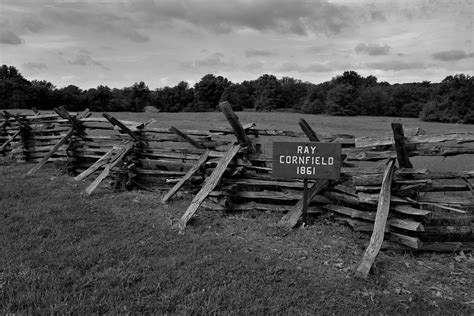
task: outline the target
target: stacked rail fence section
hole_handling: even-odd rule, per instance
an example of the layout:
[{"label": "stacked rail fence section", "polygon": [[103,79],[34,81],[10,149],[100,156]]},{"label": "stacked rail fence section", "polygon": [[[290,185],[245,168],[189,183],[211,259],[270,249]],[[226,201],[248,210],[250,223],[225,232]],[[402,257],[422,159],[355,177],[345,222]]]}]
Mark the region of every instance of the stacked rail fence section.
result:
[{"label": "stacked rail fence section", "polygon": [[458,133],[427,135],[419,128],[405,129],[397,122],[387,127],[387,135],[356,138],[350,135],[328,135],[314,131],[304,120],[299,121],[302,131],[287,131],[260,129],[254,124],[242,124],[228,103],[224,102],[219,106],[229,123],[229,128],[206,130],[180,130],[178,125],[167,128],[150,127],[154,121],[142,122],[121,121],[106,113],[101,117],[91,117],[88,111],[76,114],[57,108],[54,113],[13,114],[4,111],[0,119],[0,157],[5,161],[27,162],[36,164],[28,174],[32,174],[46,162],[61,161],[67,164],[69,173],[78,179],[95,178],[85,192],[91,194],[105,179],[117,189],[141,189],[166,191],[162,199],[165,204],[179,191],[195,194],[190,206],[179,223],[181,230],[199,208],[221,211],[239,211],[256,210],[278,212],[288,215],[279,224],[291,228],[296,223],[289,223],[288,214],[300,210],[304,181],[275,178],[272,174],[272,142],[277,141],[312,141],[341,143],[343,164],[339,181],[309,181],[310,190],[308,214],[332,214],[335,220],[348,224],[356,231],[372,234],[386,162],[397,159],[397,163],[391,184],[390,209],[385,229],[385,240],[395,242],[406,249],[440,251],[453,251],[474,248],[473,219],[474,201],[473,194],[474,170],[438,172],[412,167],[410,158],[416,156],[439,156],[474,155],[474,133]]}]

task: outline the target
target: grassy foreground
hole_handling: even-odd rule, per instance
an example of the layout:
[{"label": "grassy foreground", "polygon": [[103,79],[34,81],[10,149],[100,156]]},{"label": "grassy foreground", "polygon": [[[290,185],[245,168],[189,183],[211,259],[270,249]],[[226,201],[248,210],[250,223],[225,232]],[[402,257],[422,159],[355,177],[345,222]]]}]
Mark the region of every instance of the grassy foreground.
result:
[{"label": "grassy foreground", "polygon": [[268,213],[252,213],[225,214],[200,210],[183,235],[177,234],[170,226],[184,213],[190,198],[179,199],[168,206],[159,205],[159,194],[140,192],[112,193],[103,187],[90,197],[80,195],[86,184],[76,182],[53,166],[47,166],[31,178],[21,178],[32,165],[0,166],[0,313],[61,313],[109,313],[114,314],[135,313],[248,313],[375,314],[470,314],[474,312],[474,259],[472,254],[420,254],[384,252],[379,255],[372,273],[366,281],[357,279],[352,276],[363,253],[365,241],[345,227],[321,218],[312,226],[298,229],[284,238],[279,235],[274,225],[282,214]]}]

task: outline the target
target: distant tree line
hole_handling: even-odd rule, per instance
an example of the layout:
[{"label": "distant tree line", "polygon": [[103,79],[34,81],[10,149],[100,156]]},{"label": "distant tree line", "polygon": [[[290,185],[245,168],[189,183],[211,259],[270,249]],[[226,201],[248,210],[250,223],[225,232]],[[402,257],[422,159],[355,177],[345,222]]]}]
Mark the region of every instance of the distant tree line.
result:
[{"label": "distant tree line", "polygon": [[73,85],[58,89],[50,82],[43,80],[36,80],[28,81],[21,75],[15,67],[3,65],[0,70],[0,109],[30,109],[34,107],[40,110],[49,110],[64,104],[69,111],[80,111],[88,108],[92,111],[132,111],[137,112],[144,111],[145,107],[152,104],[152,97],[151,92],[144,82],[136,83],[133,86],[120,89],[112,89],[106,86],[101,85],[96,88],[85,90]]},{"label": "distant tree line", "polygon": [[216,111],[219,102],[226,100],[232,104],[235,110],[276,111],[291,111],[308,113],[350,116],[355,115],[416,117],[426,121],[474,123],[474,77],[462,74],[446,77],[441,83],[432,83],[425,81],[418,83],[390,84],[386,82],[379,82],[375,76],[364,77],[353,71],[347,71],[325,83],[315,84],[288,77],[278,79],[273,75],[265,74],[255,80],[234,83],[223,77],[210,74],[206,75],[192,87],[183,81],[172,87],[159,88],[153,91],[143,82],[136,83],[130,87],[120,89],[104,86],[83,90],[73,85],[58,89],[50,82],[37,80],[29,81],[22,76],[15,67],[3,65],[0,70],[0,108],[36,108],[40,110],[51,109],[62,104],[72,111],[80,111],[87,107],[94,111],[144,111],[146,106],[153,106],[162,112],[203,111]]}]

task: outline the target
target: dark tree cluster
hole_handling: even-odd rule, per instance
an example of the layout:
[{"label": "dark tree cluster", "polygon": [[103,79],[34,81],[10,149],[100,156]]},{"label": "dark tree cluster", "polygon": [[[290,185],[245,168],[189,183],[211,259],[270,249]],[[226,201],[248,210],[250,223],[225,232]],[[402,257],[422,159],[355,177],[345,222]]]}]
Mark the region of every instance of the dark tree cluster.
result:
[{"label": "dark tree cluster", "polygon": [[49,110],[55,107],[63,105],[70,111],[81,111],[87,108],[93,111],[144,111],[145,107],[151,104],[151,92],[144,82],[136,83],[133,86],[120,89],[112,89],[106,86],[101,85],[96,88],[85,90],[73,85],[58,89],[51,83],[45,80],[39,81],[37,80],[29,81],[22,76],[15,67],[3,65],[0,69],[0,109],[30,109],[34,107],[40,110]]},{"label": "dark tree cluster", "polygon": [[446,77],[441,83],[436,86],[433,96],[423,106],[419,115],[420,119],[427,121],[456,122],[460,122],[474,124],[474,77],[461,74],[460,75],[450,76]]},{"label": "dark tree cluster", "polygon": [[287,77],[279,79],[272,75],[265,74],[255,80],[233,83],[224,78],[209,74],[205,76],[193,88],[182,82],[175,87],[167,87],[154,91],[155,98],[152,104],[162,111],[215,111],[219,101],[228,101],[233,105],[235,110],[273,111],[295,111],[313,114],[386,116],[418,117],[423,120],[430,121],[474,123],[474,77],[462,74],[447,77],[440,83],[432,83],[425,81],[418,83],[390,84],[386,82],[379,82],[375,76],[364,77],[353,71],[348,71],[324,83],[314,84]]},{"label": "dark tree cluster", "polygon": [[431,83],[427,81],[413,83],[395,84],[380,82],[373,76],[364,77],[353,71],[346,71],[326,82],[315,84],[288,77],[278,78],[267,73],[254,80],[234,83],[223,77],[210,74],[206,75],[192,87],[183,81],[172,87],[160,88],[152,91],[142,82],[120,89],[113,89],[102,85],[92,89],[83,90],[73,85],[58,89],[52,84],[46,81],[27,81],[14,67],[3,65],[0,71],[0,108],[27,108],[50,109],[59,105],[65,105],[69,110],[78,111],[87,107],[94,111],[144,111],[146,106],[153,106],[162,112],[203,111],[216,111],[220,101],[229,101],[236,110],[271,111],[294,111],[308,113],[350,116],[356,115],[418,117],[423,120],[447,122],[474,123],[474,77],[462,74],[446,77],[441,83]]}]

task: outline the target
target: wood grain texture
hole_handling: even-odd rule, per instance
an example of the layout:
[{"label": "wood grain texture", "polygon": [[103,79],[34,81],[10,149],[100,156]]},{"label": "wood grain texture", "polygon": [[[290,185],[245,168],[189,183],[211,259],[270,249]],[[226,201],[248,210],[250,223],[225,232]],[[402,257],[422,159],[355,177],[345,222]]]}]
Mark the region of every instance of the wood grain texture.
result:
[{"label": "wood grain texture", "polygon": [[196,194],[188,208],[178,223],[178,228],[182,231],[186,227],[187,223],[190,219],[195,213],[211,191],[216,187],[227,167],[237,153],[240,149],[241,145],[233,145],[229,150],[224,157],[220,160],[218,164],[210,176],[206,180],[203,186],[200,191]]},{"label": "wood grain texture", "polygon": [[234,112],[229,102],[225,101],[220,103],[219,106],[221,110],[230,124],[234,132],[239,143],[243,147],[247,147],[248,153],[256,153],[257,151],[255,147],[250,138],[249,138],[240,122],[238,116]]},{"label": "wood grain texture", "polygon": [[[64,135],[54,147],[39,161],[38,164],[28,171],[26,175],[28,176],[32,175],[40,169],[48,160],[61,146],[65,144],[68,139],[75,134],[76,131],[75,128],[69,128],[68,132]],[[88,108],[81,113],[78,116],[79,119],[85,117],[90,114]]]},{"label": "wood grain texture", "polygon": [[[291,230],[297,223],[299,219],[303,212],[303,206],[304,200],[302,197],[293,208],[284,216],[280,220],[277,225],[282,229],[286,231]],[[329,186],[330,180],[320,180],[313,184],[308,191],[308,202],[311,202],[316,195]]]},{"label": "wood grain texture", "polygon": [[20,135],[21,131],[22,130],[19,130],[16,132],[5,141],[0,147],[0,152],[3,152],[8,145],[19,135]]},{"label": "wood grain texture", "polygon": [[101,157],[92,165],[86,170],[74,178],[74,180],[79,181],[86,179],[86,178],[92,174],[101,167],[109,162],[109,160],[112,156],[118,149],[114,147],[104,155]]},{"label": "wood grain texture", "polygon": [[168,201],[185,183],[187,181],[200,169],[202,165],[204,165],[206,161],[209,156],[210,151],[206,150],[191,169],[186,173],[186,175],[181,178],[178,183],[176,183],[170,191],[166,193],[164,197],[162,199],[162,203],[167,203]]},{"label": "wood grain texture", "polygon": [[394,145],[397,156],[398,163],[400,168],[413,168],[413,166],[410,161],[408,151],[406,150],[405,141],[405,137],[402,124],[393,122],[391,125],[394,136]]},{"label": "wood grain texture", "polygon": [[176,128],[172,126],[168,129],[173,133],[176,134],[179,138],[186,142],[187,142],[193,146],[194,148],[201,149],[205,149],[205,147],[199,142],[193,139],[185,133]]},{"label": "wood grain texture", "polygon": [[363,278],[367,278],[368,275],[373,263],[381,248],[390,207],[390,194],[395,162],[392,158],[388,163],[385,171],[379,198],[373,233],[369,245],[366,250],[359,266],[356,271],[356,275]]},{"label": "wood grain texture", "polygon": [[311,127],[305,120],[301,118],[299,121],[299,125],[303,131],[310,141],[314,142],[318,142],[320,141],[317,135]]},{"label": "wood grain texture", "polygon": [[[465,142],[474,142],[474,133],[450,133],[448,134],[428,135],[424,135],[410,136],[406,137],[407,141],[411,144],[428,143],[434,143],[450,141]],[[371,147],[391,145],[394,143],[393,137],[384,137],[371,136],[367,137],[360,137],[355,139],[355,143],[356,147]]]},{"label": "wood grain texture", "polygon": [[88,195],[92,194],[93,192],[98,186],[109,174],[112,168],[119,163],[126,154],[132,149],[134,145],[133,142],[129,142],[119,150],[116,154],[106,166],[99,176],[85,189],[85,193]]}]

